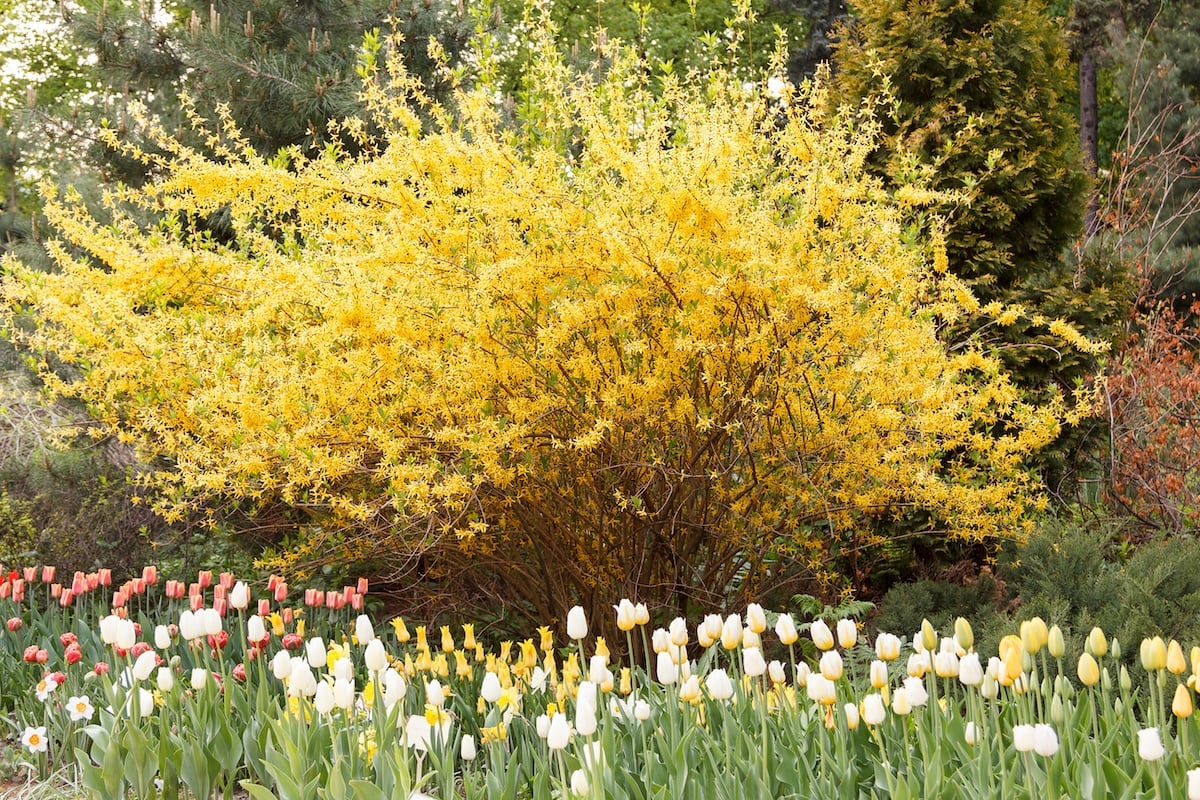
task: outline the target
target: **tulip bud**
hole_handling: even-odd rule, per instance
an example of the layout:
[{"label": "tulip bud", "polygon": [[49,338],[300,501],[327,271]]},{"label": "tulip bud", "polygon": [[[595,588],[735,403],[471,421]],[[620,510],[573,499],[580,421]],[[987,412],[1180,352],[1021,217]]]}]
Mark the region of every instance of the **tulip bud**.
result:
[{"label": "tulip bud", "polygon": [[840,619],[836,625],[836,630],[839,647],[846,650],[853,648],[857,641],[857,627],[854,621],[850,619]]},{"label": "tulip bud", "polygon": [[1191,696],[1191,691],[1187,685],[1181,683],[1177,686],[1172,703],[1172,711],[1175,716],[1180,719],[1188,719],[1194,712],[1193,702]]},{"label": "tulip bud", "polygon": [[206,686],[208,679],[208,672],[205,668],[196,667],[191,670],[190,679],[190,684],[193,689],[197,691],[201,690]]},{"label": "tulip bud", "polygon": [[567,631],[568,637],[574,640],[580,640],[587,637],[588,627],[585,613],[582,607],[578,606],[574,606],[569,610],[567,618]]},{"label": "tulip bud", "polygon": [[484,674],[480,690],[480,695],[489,703],[494,703],[498,701],[502,693],[502,688],[498,677],[494,672],[488,671]]},{"label": "tulip bud", "polygon": [[983,698],[990,700],[994,700],[998,697],[999,691],[999,685],[995,677],[990,672],[985,675],[982,683],[980,687],[980,693]]},{"label": "tulip bud", "polygon": [[169,692],[174,688],[174,675],[170,668],[165,666],[158,668],[156,675],[156,683],[158,688],[164,693]]},{"label": "tulip bud", "polygon": [[1065,717],[1065,710],[1061,695],[1055,694],[1051,702],[1049,714],[1051,721],[1058,725],[1062,725]]},{"label": "tulip bud", "polygon": [[1089,652],[1084,652],[1080,657],[1078,662],[1077,673],[1081,683],[1085,686],[1090,687],[1095,686],[1100,679],[1098,663]]},{"label": "tulip bud", "polygon": [[784,666],[782,662],[778,660],[772,660],[768,665],[767,673],[771,680],[775,684],[782,684],[786,682],[786,674]]},{"label": "tulip bud", "polygon": [[1180,675],[1186,671],[1188,667],[1186,658],[1178,641],[1172,639],[1168,644],[1166,654],[1165,667],[1171,674]]},{"label": "tulip bud", "polygon": [[1122,691],[1129,692],[1132,687],[1131,679],[1125,666],[1121,665],[1119,673],[1119,685]]},{"label": "tulip bud", "polygon": [[469,762],[474,761],[477,756],[476,744],[473,736],[468,734],[464,734],[461,741],[460,748],[460,755],[463,760]]},{"label": "tulip bud", "polygon": [[1102,658],[1108,651],[1108,642],[1102,629],[1098,627],[1093,627],[1088,636],[1086,644],[1086,650],[1096,658]]},{"label": "tulip bud", "polygon": [[757,648],[761,648],[761,639],[759,635],[753,631],[750,627],[743,628],[741,645],[744,649]]},{"label": "tulip bud", "polygon": [[968,620],[963,617],[959,617],[955,620],[954,627],[954,638],[960,647],[966,651],[970,651],[973,645],[974,639],[972,628]]},{"label": "tulip bud", "polygon": [[1065,652],[1065,642],[1063,634],[1059,626],[1055,625],[1050,628],[1047,643],[1047,648],[1050,655],[1056,659],[1062,658]]},{"label": "tulip bud", "polygon": [[639,625],[644,625],[650,622],[650,617],[647,606],[643,603],[637,603],[635,606],[635,622]]},{"label": "tulip bud", "polygon": [[894,713],[901,716],[905,716],[911,713],[912,707],[906,687],[900,687],[895,691],[892,701],[892,709]]},{"label": "tulip bud", "polygon": [[924,650],[929,651],[935,649],[937,645],[937,636],[936,631],[928,619],[922,619],[920,643]]},{"label": "tulip bud", "polygon": [[964,729],[964,740],[969,745],[975,745],[978,741],[978,729],[975,722],[968,722]]},{"label": "tulip bud", "polygon": [[335,680],[332,689],[334,703],[337,707],[348,711],[353,707],[356,694],[353,682],[346,678],[340,677]]}]

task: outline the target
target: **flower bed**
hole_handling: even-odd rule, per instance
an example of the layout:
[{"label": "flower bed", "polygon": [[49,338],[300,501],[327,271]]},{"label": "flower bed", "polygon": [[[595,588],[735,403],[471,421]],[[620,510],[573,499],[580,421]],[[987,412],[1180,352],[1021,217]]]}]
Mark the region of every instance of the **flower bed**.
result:
[{"label": "flower bed", "polygon": [[940,634],[928,624],[905,640],[884,632],[867,644],[853,620],[803,622],[750,605],[743,613],[670,622],[651,631],[649,609],[624,599],[614,607],[622,652],[646,654],[617,659],[603,640],[591,637],[581,608],[527,640],[484,649],[471,625],[432,632],[398,618],[377,626],[363,609],[366,582],[333,592],[308,589],[303,604],[281,578],[254,589],[228,575],[201,574],[191,585],[159,580],[155,570],[116,588],[104,573],[75,576],[68,587],[48,568],[9,573],[0,584],[0,686],[25,758],[36,775],[65,774],[95,798],[226,797],[242,791],[256,800],[316,798],[642,798],[927,797],[950,798],[1200,797],[1200,738],[1193,715],[1193,692],[1200,677],[1200,650],[1153,638],[1142,643],[1138,661],[1149,674],[1146,691],[1135,691],[1116,644],[1094,629],[1072,653],[1062,632],[1035,618],[1001,641],[998,654],[978,654],[966,619]]}]

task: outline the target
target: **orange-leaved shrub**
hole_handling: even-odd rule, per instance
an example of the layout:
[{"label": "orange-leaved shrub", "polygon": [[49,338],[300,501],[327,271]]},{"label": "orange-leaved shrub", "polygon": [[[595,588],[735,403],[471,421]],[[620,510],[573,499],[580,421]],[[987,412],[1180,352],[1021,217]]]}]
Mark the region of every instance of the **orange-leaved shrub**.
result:
[{"label": "orange-leaved shrub", "polygon": [[[165,513],[212,497],[291,508],[307,533],[290,555],[297,564],[344,558],[413,566],[420,578],[466,586],[547,620],[577,602],[599,610],[623,595],[677,608],[717,605],[827,573],[828,544],[866,519],[917,508],[948,535],[979,538],[1020,534],[1036,494],[1024,460],[1056,437],[1065,405],[1025,402],[993,356],[967,341],[947,344],[938,329],[981,310],[962,282],[947,273],[944,243],[920,237],[910,222],[932,195],[916,186],[887,191],[863,170],[879,131],[868,112],[830,113],[820,84],[788,90],[779,102],[718,67],[706,75],[662,75],[652,93],[636,55],[610,44],[602,73],[566,68],[543,33],[515,129],[488,88],[459,89],[453,109],[428,108],[401,67],[364,65],[371,108],[387,144],[373,149],[360,120],[341,123],[364,150],[263,160],[228,127],[210,136],[208,156],[158,134],[160,179],[113,195],[103,225],[71,194],[50,197],[46,211],[62,235],[52,275],[7,263],[8,318],[27,313],[32,325],[12,328],[24,346],[78,367],[76,378],[42,370],[52,391],[82,400],[105,429],[172,465],[146,476],[165,490]],[[220,212],[235,234],[219,241],[194,223]],[[1051,327],[1077,348],[1090,345],[1065,324]],[[1002,323],[1018,319],[1020,310],[993,309]]]}]

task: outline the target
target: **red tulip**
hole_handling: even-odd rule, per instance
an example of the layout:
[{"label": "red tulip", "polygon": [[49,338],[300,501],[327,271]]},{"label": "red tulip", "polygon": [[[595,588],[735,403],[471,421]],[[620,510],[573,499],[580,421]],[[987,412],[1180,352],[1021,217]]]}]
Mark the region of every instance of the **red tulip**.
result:
[{"label": "red tulip", "polygon": [[67,646],[64,655],[64,657],[67,663],[72,665],[79,662],[83,656],[82,650],[79,644],[74,642]]},{"label": "red tulip", "polygon": [[37,645],[30,645],[23,651],[23,659],[25,662],[34,663],[37,661],[38,651],[39,649]]},{"label": "red tulip", "polygon": [[55,578],[56,570],[55,566],[47,565],[42,567],[41,580],[44,583],[52,583]]},{"label": "red tulip", "polygon": [[94,665],[93,672],[97,675],[102,675],[108,673],[110,668],[107,662],[102,661],[98,662]]},{"label": "red tulip", "polygon": [[198,573],[198,585],[203,589],[205,589],[212,585],[213,574],[211,570],[203,570]]},{"label": "red tulip", "polygon": [[60,635],[60,641],[63,646],[66,647],[78,641],[77,636],[72,632],[66,632]]},{"label": "red tulip", "polygon": [[41,664],[45,664],[49,659],[49,652],[45,649],[38,649],[36,653],[35,659],[37,663]]},{"label": "red tulip", "polygon": [[104,586],[106,587],[111,586],[112,580],[112,571],[108,568],[101,568],[98,572],[98,581],[100,586]]},{"label": "red tulip", "polygon": [[148,565],[143,568],[142,577],[142,581],[147,585],[155,585],[158,581],[157,567],[154,565]]},{"label": "red tulip", "polygon": [[[23,570],[24,580],[28,582],[33,582],[36,578],[36,567],[25,567]],[[15,580],[15,576],[10,572],[10,579]]]},{"label": "red tulip", "polygon": [[282,643],[285,649],[290,650],[297,650],[304,646],[303,638],[299,635],[295,633],[287,633],[282,638]]},{"label": "red tulip", "polygon": [[235,665],[232,672],[234,678],[238,681],[243,683],[247,680],[246,670],[244,664],[240,663]]},{"label": "red tulip", "polygon": [[8,619],[6,624],[9,631],[14,632],[19,631],[23,626],[23,620],[19,617],[13,617]]},{"label": "red tulip", "polygon": [[368,593],[368,579],[365,577],[360,577],[357,582],[357,594],[364,595]]}]

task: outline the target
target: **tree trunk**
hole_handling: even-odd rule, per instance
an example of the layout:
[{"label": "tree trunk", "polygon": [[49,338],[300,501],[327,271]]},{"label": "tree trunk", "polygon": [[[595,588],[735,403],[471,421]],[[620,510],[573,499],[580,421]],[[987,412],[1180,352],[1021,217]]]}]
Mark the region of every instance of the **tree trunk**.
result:
[{"label": "tree trunk", "polygon": [[[1098,170],[1098,126],[1097,71],[1095,58],[1091,49],[1084,49],[1079,58],[1080,122],[1080,145],[1085,168],[1088,174],[1095,180]],[[1087,204],[1085,220],[1085,229],[1088,236],[1094,234],[1097,228],[1097,193],[1094,187]]]}]

